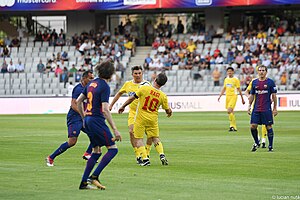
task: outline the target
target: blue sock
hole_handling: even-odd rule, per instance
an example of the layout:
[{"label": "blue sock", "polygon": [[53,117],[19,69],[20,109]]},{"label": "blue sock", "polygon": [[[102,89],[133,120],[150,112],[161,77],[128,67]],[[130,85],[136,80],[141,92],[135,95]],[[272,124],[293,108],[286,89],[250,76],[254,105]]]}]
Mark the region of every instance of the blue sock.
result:
[{"label": "blue sock", "polygon": [[267,130],[268,133],[267,134],[269,142],[269,148],[273,148],[273,143],[274,133],[272,128]]},{"label": "blue sock", "polygon": [[118,149],[116,148],[112,148],[114,149],[108,149],[107,153],[104,155],[101,161],[95,170],[92,175],[96,176],[98,177],[102,171],[110,162],[116,155],[118,153]]},{"label": "blue sock", "polygon": [[92,152],[92,144],[90,143],[86,151],[86,153],[87,153],[91,154]]},{"label": "blue sock", "polygon": [[251,127],[251,133],[255,143],[258,145],[259,145],[258,135],[258,131],[256,127],[256,129],[252,129]]},{"label": "blue sock", "polygon": [[52,159],[55,159],[55,157],[61,154],[66,151],[69,147],[68,142],[64,142],[66,143],[61,144],[61,146],[53,152],[54,153],[50,155],[51,160]]},{"label": "blue sock", "polygon": [[87,162],[86,167],[84,173],[82,177],[82,182],[87,182],[87,180],[96,163],[100,156],[101,156],[101,152],[100,154],[92,153],[90,158]]}]

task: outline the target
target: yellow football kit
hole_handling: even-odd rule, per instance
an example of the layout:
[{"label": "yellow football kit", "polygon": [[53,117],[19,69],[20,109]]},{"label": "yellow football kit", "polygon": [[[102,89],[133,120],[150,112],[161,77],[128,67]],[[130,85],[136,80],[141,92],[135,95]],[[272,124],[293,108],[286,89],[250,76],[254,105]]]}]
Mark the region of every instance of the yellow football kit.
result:
[{"label": "yellow football kit", "polygon": [[145,131],[146,133],[148,138],[151,137],[159,137],[158,116],[158,110],[161,105],[164,110],[169,109],[168,100],[166,94],[159,90],[151,86],[143,86],[145,87],[141,87],[137,90],[136,95],[138,98],[138,104],[137,111],[135,116],[134,133],[134,137],[137,138],[143,138]]},{"label": "yellow football kit", "polygon": [[[125,82],[121,89],[118,91],[121,93],[127,93],[129,97],[130,96],[134,95],[137,90],[138,90],[141,85],[142,84],[147,85],[151,85],[151,83],[147,81],[144,80],[140,83],[134,83],[132,80],[130,81]],[[133,101],[129,106],[128,122],[128,126],[134,124],[134,119],[136,112],[138,101],[137,99]]]}]

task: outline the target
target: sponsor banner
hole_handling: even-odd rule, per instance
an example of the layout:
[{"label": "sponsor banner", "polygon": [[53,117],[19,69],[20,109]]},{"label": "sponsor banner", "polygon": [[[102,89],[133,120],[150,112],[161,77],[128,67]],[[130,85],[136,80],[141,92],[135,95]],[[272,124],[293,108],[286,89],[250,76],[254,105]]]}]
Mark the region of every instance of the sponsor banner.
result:
[{"label": "sponsor banner", "polygon": [[285,0],[226,0],[228,1],[220,0],[156,0],[0,0],[0,10],[14,11],[47,10],[53,10],[51,11],[60,10],[115,10],[126,9],[130,10],[135,9],[157,9],[180,8],[192,8],[212,6],[242,6],[265,5],[273,5],[296,4],[300,4],[299,0],[295,1]]},{"label": "sponsor banner", "polygon": [[[70,97],[53,97],[49,98],[0,98],[0,105],[2,105],[0,109],[0,114],[36,114],[67,113],[70,107]],[[217,101],[218,95],[212,96],[169,96],[169,106],[172,108],[173,112],[191,112],[214,111],[226,111],[225,106],[225,95],[221,98],[220,102]],[[278,94],[278,111],[300,111],[300,94]],[[117,103],[113,106],[112,113],[117,113],[120,107],[127,99],[127,97],[121,97]],[[235,111],[247,111],[248,104],[243,105],[240,98],[239,98],[236,106]],[[125,111],[128,112],[128,106]],[[112,101],[112,96],[109,100]],[[163,109],[159,111],[164,112]],[[247,103],[246,97],[244,97]]]}]

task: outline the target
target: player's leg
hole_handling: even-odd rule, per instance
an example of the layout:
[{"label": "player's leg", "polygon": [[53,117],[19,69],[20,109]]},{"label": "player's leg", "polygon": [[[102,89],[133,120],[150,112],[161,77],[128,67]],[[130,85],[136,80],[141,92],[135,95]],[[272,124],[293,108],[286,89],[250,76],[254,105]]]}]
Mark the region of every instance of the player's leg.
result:
[{"label": "player's leg", "polygon": [[273,122],[273,115],[271,110],[269,111],[267,111],[263,113],[264,117],[264,124],[266,124],[268,140],[269,140],[269,145],[268,147],[270,152],[274,151],[273,150],[273,144],[274,134],[272,126]]},{"label": "player's leg", "polygon": [[237,98],[238,97],[234,96],[232,97],[227,97],[226,100],[226,106],[229,119],[230,124],[230,128],[229,131],[237,131],[236,118],[235,120],[234,109],[236,104]]},{"label": "player's leg", "polygon": [[146,147],[147,157],[149,158],[150,157],[150,153],[152,144],[152,138],[149,138],[147,135]]},{"label": "player's leg", "polygon": [[159,129],[158,124],[156,125],[152,125],[151,127],[147,127],[146,129],[147,133],[147,136],[152,138],[152,143],[153,141],[154,146],[160,157],[160,159],[162,163],[162,165],[168,165],[168,162],[165,156],[164,149],[163,145],[159,137]]},{"label": "player's leg", "polygon": [[258,129],[257,131],[258,124],[262,124],[260,122],[260,117],[259,113],[253,112],[252,111],[250,123],[251,124],[250,127],[251,134],[253,138],[254,142],[252,149],[253,152],[257,150],[257,149],[260,145],[258,137]]},{"label": "player's leg", "polygon": [[266,148],[266,144],[267,130],[266,125],[263,124],[261,128],[261,140],[262,148]]},{"label": "player's leg", "polygon": [[[90,142],[85,152],[82,157],[84,160],[88,160],[91,156],[92,152],[92,145]],[[87,133],[85,128],[80,129],[85,133]]]},{"label": "player's leg", "polygon": [[135,112],[134,112],[130,110],[128,116],[128,128],[130,137],[130,141],[134,151],[137,162],[139,165],[139,160],[138,160],[140,157],[139,153],[137,151],[137,147],[135,143],[134,134],[133,135],[134,131],[134,124]]},{"label": "player's leg", "polygon": [[144,144],[143,139],[145,131],[145,127],[143,125],[136,123],[135,122],[134,129],[134,133],[135,143],[137,146],[137,151],[139,155],[140,155],[143,162],[139,165],[143,166],[147,166],[150,165],[150,161],[147,155],[146,149]]},{"label": "player's leg", "polygon": [[82,123],[73,123],[68,125],[68,141],[61,144],[51,155],[46,158],[46,162],[47,166],[54,166],[54,159],[59,155],[66,151],[69,148],[73,146],[77,143],[77,139],[80,133],[81,127],[82,127]]},{"label": "player's leg", "polygon": [[88,181],[88,177],[89,179],[90,174],[101,155],[102,154],[101,149],[99,146],[95,146],[91,155],[90,159],[87,161],[85,170],[84,171],[81,182],[79,188],[80,189],[94,189],[94,188],[89,186]]}]

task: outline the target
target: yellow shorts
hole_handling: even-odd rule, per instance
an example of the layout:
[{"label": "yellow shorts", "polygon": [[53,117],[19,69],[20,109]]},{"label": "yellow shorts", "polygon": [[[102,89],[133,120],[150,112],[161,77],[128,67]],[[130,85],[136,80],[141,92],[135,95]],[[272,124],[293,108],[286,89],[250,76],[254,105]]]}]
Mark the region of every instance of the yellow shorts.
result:
[{"label": "yellow shorts", "polygon": [[136,112],[135,111],[131,111],[130,109],[128,116],[128,126],[133,125],[135,120],[135,116]]},{"label": "yellow shorts", "polygon": [[137,123],[135,123],[134,126],[134,132],[133,134],[135,138],[141,139],[143,138],[145,133],[146,133],[147,137],[148,138],[155,137],[159,137],[159,129],[158,124],[149,126],[144,125]]},{"label": "yellow shorts", "polygon": [[237,95],[233,96],[226,96],[226,109],[230,108],[234,109],[236,105],[237,99]]}]

